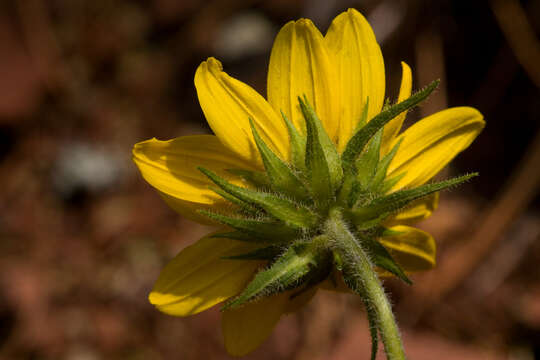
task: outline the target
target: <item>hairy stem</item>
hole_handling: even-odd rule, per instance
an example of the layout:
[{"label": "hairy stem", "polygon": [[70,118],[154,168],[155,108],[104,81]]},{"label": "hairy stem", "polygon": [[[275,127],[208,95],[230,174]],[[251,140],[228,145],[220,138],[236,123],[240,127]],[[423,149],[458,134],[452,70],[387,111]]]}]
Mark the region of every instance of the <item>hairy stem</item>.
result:
[{"label": "hairy stem", "polygon": [[325,229],[327,234],[331,240],[333,249],[340,255],[343,263],[343,272],[344,280],[350,288],[361,296],[366,306],[368,312],[374,317],[383,342],[385,351],[389,360],[404,360],[405,356],[400,335],[390,304],[379,279],[368,256],[354,235],[349,230],[338,208],[330,211],[330,216],[326,223]]}]

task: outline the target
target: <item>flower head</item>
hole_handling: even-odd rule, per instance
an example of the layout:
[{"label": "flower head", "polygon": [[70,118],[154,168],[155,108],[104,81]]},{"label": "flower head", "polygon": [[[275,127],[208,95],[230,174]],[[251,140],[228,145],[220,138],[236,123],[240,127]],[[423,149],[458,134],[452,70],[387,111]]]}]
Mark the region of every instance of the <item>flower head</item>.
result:
[{"label": "flower head", "polygon": [[227,75],[218,60],[210,58],[201,64],[195,73],[195,84],[201,107],[215,135],[186,136],[167,141],[153,139],[136,144],[133,150],[134,160],[144,177],[174,210],[197,221],[221,224],[223,229],[202,239],[185,249],[165,267],[148,298],[162,312],[179,316],[192,315],[225,301],[222,325],[226,347],[231,354],[243,355],[257,347],[270,333],[282,314],[294,311],[311,299],[318,288],[339,288],[354,281],[349,273],[347,246],[341,246],[333,229],[333,220],[340,221],[382,274],[393,274],[408,282],[407,273],[428,269],[435,264],[435,242],[429,234],[409,225],[429,216],[436,207],[438,191],[466,180],[469,176],[427,184],[443,167],[472,142],[484,126],[482,115],[471,107],[449,108],[423,119],[400,133],[407,110],[424,100],[436,87],[436,82],[413,95],[411,69],[403,62],[401,87],[396,105],[385,105],[385,76],[383,59],[371,27],[360,13],[351,9],[335,17],[325,37],[308,19],[288,22],[278,34],[271,53],[268,77],[267,100],[247,85]]}]

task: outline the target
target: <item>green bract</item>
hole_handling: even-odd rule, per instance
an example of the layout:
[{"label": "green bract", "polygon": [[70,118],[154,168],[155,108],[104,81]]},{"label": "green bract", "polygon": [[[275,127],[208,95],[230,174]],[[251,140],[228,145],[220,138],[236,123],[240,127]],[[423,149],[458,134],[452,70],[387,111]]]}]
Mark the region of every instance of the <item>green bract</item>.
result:
[{"label": "green bract", "polygon": [[[384,126],[395,117],[420,103],[437,87],[437,81],[404,101],[387,108],[368,122],[364,110],[358,130],[350,139],[341,156],[306,97],[297,99],[305,122],[306,137],[283,115],[289,134],[291,157],[290,163],[283,161],[262,139],[251,120],[251,130],[265,169],[264,174],[243,169],[228,169],[228,171],[244,178],[247,187],[241,187],[230,183],[210,170],[199,168],[217,187],[214,191],[233,204],[236,210],[233,214],[222,214],[206,211],[199,211],[214,220],[233,228],[233,232],[220,233],[213,236],[263,244],[262,248],[226,257],[237,260],[268,260],[268,266],[259,272],[239,295],[226,303],[223,309],[233,309],[255,299],[290,290],[300,293],[328,278],[336,269],[343,270],[344,281],[354,292],[361,292],[355,279],[358,267],[356,251],[366,254],[370,263],[395,275],[407,283],[411,283],[405,272],[377,238],[391,231],[384,226],[384,220],[420,198],[459,184],[476,175],[467,175],[444,181],[389,193],[390,189],[406,174],[398,174],[388,178],[387,170],[400,145],[399,140],[388,153],[381,157],[381,143]],[[348,243],[335,235],[336,231],[347,233]]]},{"label": "green bract", "polygon": [[231,355],[241,356],[251,352],[267,338],[282,315],[296,311],[309,302],[319,289],[351,290],[360,295],[366,306],[375,351],[379,334],[388,359],[404,360],[405,356],[396,322],[378,276],[394,275],[409,283],[408,273],[430,269],[435,265],[436,243],[431,235],[410,225],[431,215],[438,203],[438,191],[460,183],[472,175],[426,185],[444,167],[473,141],[485,125],[482,114],[470,107],[456,107],[439,111],[402,130],[407,110],[424,100],[437,85],[437,81],[412,96],[412,69],[401,61],[402,75],[396,106],[385,100],[385,66],[381,51],[369,23],[357,10],[349,9],[336,17],[324,35],[307,18],[289,22],[276,35],[269,62],[266,99],[245,83],[227,75],[218,59],[209,58],[198,66],[194,80],[200,106],[214,135],[183,136],[166,141],[152,139],[135,144],[132,157],[145,180],[156,189],[168,205],[187,217],[199,222],[221,223],[221,229],[185,248],[165,266],[149,295],[149,301],[161,311],[174,316],[190,316],[225,302],[222,324],[224,346]]}]

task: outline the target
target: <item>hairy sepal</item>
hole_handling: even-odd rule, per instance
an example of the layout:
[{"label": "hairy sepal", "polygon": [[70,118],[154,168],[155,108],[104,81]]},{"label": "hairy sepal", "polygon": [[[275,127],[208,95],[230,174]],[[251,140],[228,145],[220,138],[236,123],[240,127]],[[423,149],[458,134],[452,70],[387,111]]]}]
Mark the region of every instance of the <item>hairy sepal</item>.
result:
[{"label": "hairy sepal", "polygon": [[365,189],[367,189],[371,181],[374,176],[378,166],[380,154],[380,149],[382,138],[383,132],[381,128],[371,140],[368,145],[365,151],[360,155],[356,161],[356,168],[357,178],[361,186]]},{"label": "hairy sepal", "polygon": [[305,165],[306,143],[306,137],[300,134],[300,133],[293,124],[281,110],[282,117],[287,127],[289,136],[289,140],[291,152],[291,159],[293,166],[301,172],[305,172],[306,168]]},{"label": "hairy sepal", "polygon": [[400,138],[400,141],[378,162],[376,170],[369,184],[369,187],[372,191],[379,192],[384,185],[384,181],[386,177],[388,168],[392,160],[397,152],[402,141]]},{"label": "hairy sepal", "polygon": [[254,205],[263,209],[270,215],[282,221],[290,226],[298,228],[309,228],[315,225],[317,221],[317,215],[307,207],[289,200],[278,197],[272,194],[245,188],[234,185],[207,169],[199,167],[199,170],[202,172],[219,187],[231,195],[243,201]]},{"label": "hairy sepal", "polygon": [[250,119],[250,123],[253,135],[264,165],[272,190],[289,195],[299,200],[305,200],[309,198],[308,192],[304,185],[296,175],[289,167],[286,163],[281,160],[266,144],[260,136],[253,123],[252,119]]},{"label": "hairy sepal", "polygon": [[363,245],[365,249],[369,255],[374,265],[383,269],[391,273],[406,283],[410,285],[413,283],[407,276],[401,266],[393,259],[391,255],[385,247],[373,237],[366,237],[361,240]]},{"label": "hairy sepal", "polygon": [[200,209],[199,213],[225,225],[229,226],[238,232],[218,233],[211,236],[213,237],[228,238],[236,240],[257,243],[286,243],[293,239],[298,237],[301,233],[298,229],[292,228],[281,222],[273,220],[263,219],[263,220],[232,217]]},{"label": "hairy sepal", "polygon": [[251,186],[257,189],[270,189],[271,187],[270,182],[266,173],[257,171],[252,171],[240,169],[227,169],[228,172],[232,174],[240,177]]},{"label": "hairy sepal", "polygon": [[367,123],[367,119],[369,106],[369,95],[366,99],[366,102],[362,110],[362,112],[359,120],[356,125],[355,132],[362,128]]},{"label": "hairy sepal", "polygon": [[395,183],[394,182],[388,183],[385,181],[387,170],[401,143],[401,141],[396,144],[387,155],[380,158],[380,151],[382,136],[382,128],[372,139],[364,152],[360,155],[356,161],[356,175],[352,168],[345,170],[344,181],[340,190],[338,200],[340,205],[346,205],[349,209],[357,202],[360,196],[375,197],[381,194],[385,194]]},{"label": "hairy sepal", "polygon": [[344,173],[343,182],[338,194],[337,201],[340,206],[351,207],[354,203],[352,199],[357,186],[358,186],[358,182],[355,175],[349,171]]},{"label": "hairy sepal", "polygon": [[346,168],[354,166],[354,162],[357,157],[362,151],[371,138],[391,120],[401,113],[410,109],[426,99],[435,89],[439,85],[439,80],[437,80],[407,99],[397,104],[390,106],[385,110],[380,113],[373,118],[364,126],[354,134],[347,144],[342,156],[343,165]]},{"label": "hairy sepal", "polygon": [[223,306],[222,310],[233,309],[238,307],[247,302],[263,296],[267,296],[284,291],[294,285],[296,286],[301,284],[312,268],[317,266],[317,255],[309,245],[301,242],[300,244],[293,244],[272,264],[268,268],[257,273],[253,280],[247,286],[238,297],[228,302]]},{"label": "hairy sepal", "polygon": [[404,172],[389,178],[385,179],[381,185],[379,189],[380,194],[385,194],[389,192],[406,174],[406,172]]},{"label": "hairy sepal", "polygon": [[254,207],[250,204],[239,199],[231,195],[220,188],[212,187],[211,190],[218,194],[226,200],[238,206],[240,210],[240,212],[246,215],[252,216],[256,216],[260,214],[260,210]]},{"label": "hairy sepal", "polygon": [[311,185],[313,197],[320,203],[326,203],[332,199],[336,191],[341,185],[343,177],[343,171],[339,154],[334,144],[326,132],[321,122],[306,98],[303,99],[299,97],[300,106],[306,123],[307,136],[306,149],[306,166]]},{"label": "hairy sepal", "polygon": [[444,181],[423,185],[415,188],[398,191],[392,193],[375,199],[369,203],[351,210],[350,214],[352,215],[353,221],[358,227],[363,223],[368,223],[381,220],[393,213],[403,208],[415,200],[445,189],[456,186],[479,174],[473,173]]}]

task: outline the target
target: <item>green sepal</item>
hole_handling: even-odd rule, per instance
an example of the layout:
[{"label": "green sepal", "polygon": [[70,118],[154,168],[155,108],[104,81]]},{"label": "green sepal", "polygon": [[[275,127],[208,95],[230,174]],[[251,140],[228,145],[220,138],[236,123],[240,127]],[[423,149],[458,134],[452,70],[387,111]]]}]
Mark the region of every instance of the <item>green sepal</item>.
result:
[{"label": "green sepal", "polygon": [[393,188],[406,174],[406,172],[404,172],[397,175],[387,179],[385,179],[380,188],[379,191],[381,194],[385,194]]},{"label": "green sepal", "polygon": [[350,171],[346,171],[344,174],[342,185],[339,191],[337,199],[337,203],[343,206],[351,207],[354,202],[352,202],[352,195],[355,190],[355,187],[357,184],[356,176]]},{"label": "green sepal", "polygon": [[397,152],[402,141],[401,138],[395,146],[379,161],[377,165],[377,169],[370,183],[369,188],[376,192],[379,191],[383,184],[389,166],[396,153]]},{"label": "green sepal", "polygon": [[213,181],[217,185],[222,189],[233,196],[238,198],[243,201],[257,206],[265,210],[270,215],[293,227],[300,228],[309,228],[315,225],[318,219],[317,215],[308,208],[302,205],[298,204],[286,199],[280,198],[271,194],[241,187],[234,185],[207,169],[200,167],[198,169]]},{"label": "green sepal", "polygon": [[287,226],[281,222],[265,220],[260,220],[232,217],[216,213],[203,210],[199,210],[198,212],[218,222],[236,229],[240,233],[232,232],[227,233],[226,237],[224,233],[213,234],[212,237],[224,237],[242,241],[258,243],[285,243],[299,236],[299,230]]},{"label": "green sepal", "polygon": [[[367,198],[370,199],[373,195],[362,186],[359,181],[355,178],[354,182],[353,182],[347,205],[349,207],[347,208],[352,208],[355,204],[360,203],[364,203],[368,200],[364,200]],[[358,200],[361,198],[363,200]]]},{"label": "green sepal", "polygon": [[254,278],[247,286],[238,297],[226,303],[222,308],[223,310],[236,308],[245,303],[261,296],[268,296],[283,291],[294,284],[298,285],[303,279],[310,272],[311,268],[317,265],[316,259],[317,255],[304,243],[299,244],[294,244],[289,247],[277,261],[272,264],[266,269],[258,272]]},{"label": "green sepal", "polygon": [[327,251],[324,255],[317,257],[317,265],[312,267],[308,275],[305,279],[305,282],[300,286],[293,283],[287,290],[296,288],[300,290],[293,293],[290,297],[291,300],[314,288],[321,283],[329,278],[335,281],[331,276],[333,273],[332,261],[332,257],[331,252]]},{"label": "green sepal", "polygon": [[234,175],[240,176],[243,180],[247,182],[251,185],[258,189],[271,189],[270,182],[266,174],[267,173],[256,171],[252,171],[240,169],[227,169],[228,172]]},{"label": "green sepal", "polygon": [[446,189],[460,184],[479,174],[477,173],[470,174],[443,181],[424,185],[415,188],[398,191],[392,193],[375,199],[367,205],[356,208],[351,211],[355,224],[359,225],[364,222],[368,222],[380,220],[408,205],[411,202],[417,199],[428,195],[432,193]]},{"label": "green sepal", "polygon": [[211,190],[230,202],[238,206],[239,207],[241,212],[247,215],[256,216],[261,213],[260,212],[260,211],[252,206],[252,205],[241,200],[231,195],[220,188],[215,187],[211,187]]},{"label": "green sepal", "polygon": [[306,167],[309,174],[313,195],[319,203],[326,202],[332,199],[335,192],[341,184],[343,173],[339,154],[334,144],[326,132],[315,112],[304,96],[304,99],[298,97],[302,112],[306,122],[307,137],[306,146]]},{"label": "green sepal", "polygon": [[222,259],[235,260],[266,260],[270,261],[274,259],[278,256],[283,252],[283,248],[279,246],[269,246],[261,248],[249,252],[237,255],[222,257]]},{"label": "green sepal", "polygon": [[[281,225],[273,221],[267,222],[260,221],[263,225],[254,225],[259,227],[255,230],[246,229],[248,228],[250,219],[239,219],[247,221],[236,227],[240,230],[221,233],[217,233],[209,236],[213,238],[224,238],[253,243],[287,243],[296,239],[299,235],[297,231],[291,230],[283,231],[279,232],[273,231],[273,233],[270,232],[270,228]],[[222,222],[224,224],[233,227],[230,223],[239,224],[238,223],[238,218],[227,218],[228,223]],[[240,226],[244,226],[241,230]],[[281,239],[279,235],[282,235]]]},{"label": "green sepal", "polygon": [[345,168],[352,167],[356,158],[362,151],[371,138],[391,120],[401,113],[410,109],[428,97],[439,84],[439,80],[436,80],[426,87],[405,100],[389,107],[374,117],[369,122],[353,135],[347,144],[342,156],[343,165]]},{"label": "green sepal", "polygon": [[380,224],[384,218],[388,215],[383,215],[383,216],[369,220],[358,221],[353,217],[353,222],[357,221],[356,222],[355,225],[357,230],[360,231],[372,230],[380,225]]},{"label": "green sepal", "polygon": [[250,123],[254,139],[262,159],[271,187],[274,191],[287,194],[301,200],[305,200],[309,198],[308,192],[304,185],[296,175],[292,171],[287,164],[282,161],[266,144],[260,136],[254,125],[252,119],[250,118]]},{"label": "green sepal", "polygon": [[366,102],[362,110],[361,116],[359,120],[356,125],[355,132],[357,131],[364,126],[367,122],[367,118],[369,106],[369,96],[366,98]]},{"label": "green sepal", "polygon": [[382,141],[383,129],[380,129],[373,137],[369,143],[366,150],[359,156],[355,163],[356,167],[357,178],[361,186],[366,190],[375,174],[379,162],[381,141]]},{"label": "green sepal", "polygon": [[[320,235],[311,240],[311,247],[315,255],[315,259],[314,263],[318,266],[313,266],[309,274],[304,285],[304,290],[311,288],[322,282],[328,278],[333,269],[333,252],[329,250],[325,247],[328,241],[326,235]],[[318,238],[320,239],[324,238],[324,240],[320,241],[324,247],[317,247],[318,245],[316,243]]]},{"label": "green sepal", "polygon": [[408,284],[412,286],[412,282],[407,276],[399,264],[393,259],[391,255],[388,251],[380,242],[373,238],[369,237],[370,238],[362,238],[362,244],[365,249],[369,254],[373,264],[379,267],[388,271],[396,276]]},{"label": "green sepal", "polygon": [[346,170],[343,183],[338,196],[338,203],[347,208],[352,208],[358,201],[359,197],[363,195],[365,196],[372,197],[370,193],[360,182],[357,178],[350,170]]},{"label": "green sepal", "polygon": [[391,105],[391,100],[390,98],[386,98],[384,101],[383,108],[382,106],[382,111],[384,111],[388,109],[392,104]]},{"label": "green sepal", "polygon": [[293,166],[302,172],[305,172],[306,168],[305,169],[306,140],[304,136],[300,134],[292,122],[288,119],[286,115],[281,111],[282,117],[287,127],[289,136],[289,140],[291,152],[291,159]]}]

